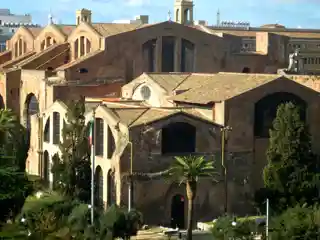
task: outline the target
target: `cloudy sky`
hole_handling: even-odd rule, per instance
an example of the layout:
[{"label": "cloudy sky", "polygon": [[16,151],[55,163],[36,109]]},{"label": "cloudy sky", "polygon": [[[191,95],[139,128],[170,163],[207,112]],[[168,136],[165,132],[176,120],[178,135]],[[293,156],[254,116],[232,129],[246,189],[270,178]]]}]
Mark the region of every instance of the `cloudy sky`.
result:
[{"label": "cloudy sky", "polygon": [[[91,9],[93,13],[93,22],[110,22],[114,20],[131,19],[136,15],[145,14],[149,15],[151,22],[166,21],[168,11],[172,10],[174,0],[32,0],[10,0],[1,2],[1,8],[10,8],[13,13],[18,14],[31,13],[35,23],[46,24],[50,10],[57,21],[65,23],[75,23],[75,18],[74,13],[76,9],[85,8]],[[279,23],[289,27],[316,28],[320,28],[320,0],[225,0],[221,1],[209,0],[194,0],[195,8],[195,19],[200,20],[206,19],[210,24],[216,23],[216,13],[219,8],[222,20],[245,21],[249,21],[253,27],[268,23]]]}]

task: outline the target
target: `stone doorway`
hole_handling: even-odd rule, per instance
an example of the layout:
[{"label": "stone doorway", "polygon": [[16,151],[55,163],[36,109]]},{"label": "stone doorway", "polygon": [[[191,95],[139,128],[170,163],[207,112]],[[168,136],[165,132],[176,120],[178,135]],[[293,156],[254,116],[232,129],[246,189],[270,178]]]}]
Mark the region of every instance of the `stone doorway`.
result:
[{"label": "stone doorway", "polygon": [[185,199],[183,195],[177,194],[172,197],[171,206],[171,227],[174,228],[184,229],[185,227]]}]

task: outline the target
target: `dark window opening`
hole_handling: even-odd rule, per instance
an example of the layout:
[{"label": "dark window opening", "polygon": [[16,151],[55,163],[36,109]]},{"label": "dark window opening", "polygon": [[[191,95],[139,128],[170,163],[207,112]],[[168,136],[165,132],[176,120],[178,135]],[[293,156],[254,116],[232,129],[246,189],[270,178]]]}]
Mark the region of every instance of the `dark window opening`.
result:
[{"label": "dark window opening", "polygon": [[246,67],[244,67],[242,71],[242,73],[250,73],[250,68]]},{"label": "dark window opening", "polygon": [[103,174],[102,170],[100,166],[99,165],[96,169],[95,174],[95,192],[96,200],[98,207],[102,207],[103,205]]},{"label": "dark window opening", "polygon": [[107,177],[107,202],[108,206],[112,206],[111,205],[116,203],[116,196],[114,176],[111,170],[109,170]]},{"label": "dark window opening", "polygon": [[269,138],[269,130],[272,128],[274,119],[275,119],[277,112],[278,106],[282,104],[291,102],[292,103],[299,107],[302,121],[306,121],[306,112],[307,104],[302,99],[295,95],[290,93],[284,92],[278,92],[280,93],[275,93],[267,96],[258,101],[255,105],[255,112],[254,133],[255,137],[265,138]]},{"label": "dark window opening", "polygon": [[115,150],[115,142],[113,134],[109,126],[108,127],[108,134],[107,132],[108,136],[107,134],[108,140],[107,139],[108,143],[108,150],[107,154],[108,154],[107,158],[110,158],[108,159],[112,158],[113,153]]},{"label": "dark window opening", "polygon": [[48,66],[47,71],[53,71],[54,70],[53,67],[49,67]]},{"label": "dark window opening", "polygon": [[151,39],[153,40],[150,40],[143,45],[143,48],[144,60],[146,64],[146,71],[149,72],[155,72],[156,70],[156,39]]},{"label": "dark window opening", "polygon": [[0,109],[5,107],[4,101],[2,95],[0,95]]},{"label": "dark window opening", "polygon": [[50,176],[49,167],[49,155],[47,151],[45,151],[43,157],[42,172],[42,176],[41,176],[46,184],[49,182],[49,174]]},{"label": "dark window opening", "polygon": [[95,149],[96,155],[101,156],[103,156],[104,138],[104,123],[103,119],[99,118],[96,118],[96,123],[95,121],[96,126],[96,130],[95,137],[96,135],[95,141],[96,139],[95,145]]},{"label": "dark window opening", "polygon": [[49,117],[46,122],[45,124],[44,133],[44,141],[48,143],[50,142],[50,117]]},{"label": "dark window opening", "polygon": [[175,46],[175,38],[173,37],[163,37],[162,40],[162,72],[174,72],[174,64]]},{"label": "dark window opening", "polygon": [[181,49],[181,72],[194,72],[194,44],[187,40],[183,39],[182,38]]},{"label": "dark window opening", "polygon": [[85,68],[81,68],[77,71],[80,73],[88,73],[88,70]]},{"label": "dark window opening", "polygon": [[60,113],[56,112],[54,112],[53,115],[53,144],[59,144],[60,142]]},{"label": "dark window opening", "polygon": [[195,152],[196,144],[196,128],[190,124],[181,122],[176,122],[178,123],[173,123],[162,129],[162,154],[180,154],[191,153]]}]

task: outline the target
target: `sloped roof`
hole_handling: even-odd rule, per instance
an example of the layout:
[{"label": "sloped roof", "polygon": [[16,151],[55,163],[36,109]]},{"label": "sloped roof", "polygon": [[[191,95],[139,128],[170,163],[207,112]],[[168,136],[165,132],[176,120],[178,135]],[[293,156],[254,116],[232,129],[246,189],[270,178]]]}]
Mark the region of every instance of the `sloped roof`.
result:
[{"label": "sloped roof", "polygon": [[109,108],[119,118],[121,122],[129,127],[134,127],[146,124],[149,124],[155,121],[158,121],[165,118],[179,114],[183,114],[195,118],[199,119],[201,121],[205,121],[215,125],[213,121],[203,115],[195,109],[191,108],[154,108],[150,107],[150,108],[144,107],[146,108]]},{"label": "sloped roof", "polygon": [[64,35],[69,36],[72,32],[77,26],[75,25],[69,25],[59,24],[55,24],[55,25]]},{"label": "sloped roof", "polygon": [[187,102],[201,104],[207,104],[211,102],[220,102],[234,97],[270,82],[280,78],[282,75],[270,74],[250,74],[228,73],[221,73],[217,74],[192,74],[188,79],[189,82],[198,82],[198,86],[190,89],[178,95],[168,98],[175,101]]},{"label": "sloped roof", "polygon": [[33,36],[34,38],[38,36],[44,28],[42,27],[27,27],[27,28]]},{"label": "sloped roof", "polygon": [[132,31],[143,27],[148,26],[148,24],[130,24],[112,23],[93,23],[92,26],[101,36],[106,37],[107,37],[115,35],[126,32]]},{"label": "sloped roof", "polygon": [[155,82],[164,89],[169,92],[171,92],[176,88],[191,75],[188,73],[146,73],[146,74],[149,78]]},{"label": "sloped roof", "polygon": [[18,57],[6,62],[5,63],[0,65],[0,69],[5,68],[10,68],[22,61],[26,59],[27,59],[35,54],[35,51],[31,51],[31,52],[26,53]]},{"label": "sloped roof", "polygon": [[102,52],[104,51],[101,50],[98,50],[91,52],[87,54],[72,61],[61,66],[56,69],[58,71],[67,69],[76,65]]}]

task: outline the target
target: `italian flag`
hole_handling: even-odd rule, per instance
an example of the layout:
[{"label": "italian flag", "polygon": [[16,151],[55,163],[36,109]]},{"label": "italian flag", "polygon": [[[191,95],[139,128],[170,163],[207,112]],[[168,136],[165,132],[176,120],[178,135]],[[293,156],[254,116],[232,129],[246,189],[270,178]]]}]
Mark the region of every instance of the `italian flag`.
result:
[{"label": "italian flag", "polygon": [[94,131],[94,119],[92,119],[89,124],[90,124],[89,127],[90,127],[89,138],[89,143],[91,147],[94,143],[93,144],[94,135],[93,137]]}]

